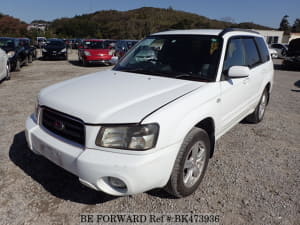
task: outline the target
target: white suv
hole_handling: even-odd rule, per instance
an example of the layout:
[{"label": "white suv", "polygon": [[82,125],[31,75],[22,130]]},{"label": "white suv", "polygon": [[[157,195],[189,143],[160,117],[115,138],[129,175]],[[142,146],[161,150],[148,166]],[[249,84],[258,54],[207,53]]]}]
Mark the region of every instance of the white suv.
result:
[{"label": "white suv", "polygon": [[111,70],[92,74],[59,83],[44,89],[40,92],[35,113],[26,120],[26,135],[29,148],[34,152],[44,156],[59,166],[78,176],[80,181],[86,186],[114,195],[128,195],[142,192],[155,188],[165,187],[167,191],[178,197],[188,196],[196,190],[204,175],[209,159],[213,154],[216,140],[244,118],[253,123],[260,122],[263,118],[273,83],[273,66],[266,43],[262,36],[252,31],[227,29],[223,30],[188,30],[170,31],[153,34],[141,41]]}]

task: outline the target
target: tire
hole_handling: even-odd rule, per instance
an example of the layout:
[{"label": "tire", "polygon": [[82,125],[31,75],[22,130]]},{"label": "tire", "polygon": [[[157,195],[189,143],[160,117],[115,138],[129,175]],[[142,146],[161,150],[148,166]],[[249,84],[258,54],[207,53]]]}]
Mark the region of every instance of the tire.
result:
[{"label": "tire", "polygon": [[28,57],[28,63],[32,63],[33,61],[33,57],[34,56],[30,55]]},{"label": "tire", "polygon": [[24,66],[28,66],[29,58],[28,56],[27,56],[24,61],[24,65],[23,63]]},{"label": "tire", "polygon": [[19,59],[17,59],[16,64],[14,70],[15,71],[17,72],[20,71],[21,67],[21,63]]},{"label": "tire", "polygon": [[187,196],[193,193],[199,186],[204,175],[209,161],[211,144],[210,143],[209,137],[206,131],[200,128],[195,127],[189,132],[185,138],[176,158],[172,172],[169,180],[167,186],[166,184],[165,190],[172,195],[178,198]]},{"label": "tire", "polygon": [[83,58],[82,57],[82,62],[83,66],[87,67],[88,66],[88,62]]},{"label": "tire", "polygon": [[11,70],[10,65],[10,64],[8,63],[6,67],[6,80],[10,80],[11,79],[10,68]]},{"label": "tire", "polygon": [[264,91],[257,106],[252,114],[251,114],[246,117],[246,121],[252,123],[258,123],[262,121],[265,113],[269,98],[269,94],[267,89],[264,89]]}]

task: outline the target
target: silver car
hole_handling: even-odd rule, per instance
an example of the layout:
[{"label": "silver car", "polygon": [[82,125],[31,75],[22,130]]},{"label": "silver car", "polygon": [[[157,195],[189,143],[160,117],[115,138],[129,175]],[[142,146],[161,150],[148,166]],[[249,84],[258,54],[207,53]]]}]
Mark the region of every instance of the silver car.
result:
[{"label": "silver car", "polygon": [[10,78],[10,66],[8,56],[5,51],[4,52],[1,48],[0,51],[0,81],[5,80],[3,79],[9,80]]}]

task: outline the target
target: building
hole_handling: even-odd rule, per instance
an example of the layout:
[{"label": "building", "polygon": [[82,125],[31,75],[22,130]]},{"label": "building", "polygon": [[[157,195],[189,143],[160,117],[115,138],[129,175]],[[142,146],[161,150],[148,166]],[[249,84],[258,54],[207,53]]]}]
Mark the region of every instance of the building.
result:
[{"label": "building", "polygon": [[43,31],[45,31],[47,27],[47,24],[44,24],[35,23],[28,25],[27,30],[32,30],[33,29]]},{"label": "building", "polygon": [[263,36],[264,36],[266,41],[268,44],[279,43],[283,43],[283,36],[284,32],[283,31],[273,30],[260,30],[252,29],[257,32],[258,32]]}]

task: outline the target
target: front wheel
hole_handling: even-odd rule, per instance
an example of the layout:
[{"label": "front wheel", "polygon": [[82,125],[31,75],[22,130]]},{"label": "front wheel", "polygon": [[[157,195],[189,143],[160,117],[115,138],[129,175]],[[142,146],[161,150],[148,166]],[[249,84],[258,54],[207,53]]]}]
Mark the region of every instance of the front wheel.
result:
[{"label": "front wheel", "polygon": [[206,131],[200,128],[195,127],[189,132],[185,138],[177,156],[170,178],[166,187],[166,191],[178,198],[187,196],[193,193],[198,187],[205,173],[208,164],[210,153],[210,149],[211,147],[209,137]]},{"label": "front wheel", "polygon": [[262,121],[265,113],[269,98],[269,93],[267,89],[265,89],[260,99],[259,103],[255,109],[253,113],[246,117],[246,121],[252,123],[258,123]]}]

